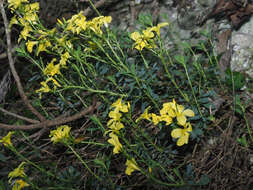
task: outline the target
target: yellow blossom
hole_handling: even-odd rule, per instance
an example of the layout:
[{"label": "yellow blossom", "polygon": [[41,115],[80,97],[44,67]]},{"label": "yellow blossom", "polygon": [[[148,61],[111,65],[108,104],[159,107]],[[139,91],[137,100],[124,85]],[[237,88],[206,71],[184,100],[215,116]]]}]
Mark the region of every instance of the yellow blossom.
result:
[{"label": "yellow blossom", "polygon": [[67,60],[70,56],[68,52],[66,52],[63,54],[62,55],[59,63],[61,66],[66,68],[66,62]]},{"label": "yellow blossom", "polygon": [[8,4],[8,8],[11,8],[11,10],[14,10],[20,7],[22,3],[28,2],[28,0],[8,0],[9,6]]},{"label": "yellow blossom", "polygon": [[161,120],[161,117],[153,113],[151,114],[152,122],[155,124],[153,125],[157,125]]},{"label": "yellow blossom", "polygon": [[190,123],[189,122],[187,123],[182,127],[184,127],[183,129],[179,128],[175,129],[172,130],[171,135],[174,138],[178,138],[177,142],[177,146],[181,146],[185,144],[188,144],[188,142],[190,134],[191,133],[188,133],[192,131],[192,127]]},{"label": "yellow blossom", "polygon": [[50,30],[38,30],[38,36],[39,34],[38,40],[40,40],[43,39],[41,40],[46,39],[44,42],[47,41],[46,37],[50,36],[54,36],[56,31],[56,28],[55,27]]},{"label": "yellow blossom", "polygon": [[8,174],[8,178],[10,178],[9,181],[9,183],[12,178],[20,177],[24,177],[25,175],[24,171],[24,167],[26,163],[27,162],[21,162],[23,163],[19,164],[19,166],[13,170],[13,171]]},{"label": "yellow blossom", "polygon": [[34,2],[36,3],[25,4],[24,8],[26,13],[34,12],[38,12],[40,7],[39,8],[39,3],[38,2]]},{"label": "yellow blossom", "polygon": [[60,71],[60,64],[58,64],[54,65],[54,63],[56,60],[56,58],[53,58],[51,61],[46,67],[43,72],[44,75],[48,75],[53,76],[57,74],[61,74]]},{"label": "yellow blossom", "polygon": [[3,143],[3,145],[8,147],[9,146],[13,146],[11,140],[12,133],[13,134],[15,133],[11,131],[9,132],[8,133],[5,137],[4,136],[1,140],[0,138],[0,143]]},{"label": "yellow blossom", "polygon": [[50,81],[52,81],[54,85],[54,89],[55,88],[57,87],[55,86],[60,87],[62,86],[57,82],[59,81],[57,81],[52,77],[51,77],[47,79],[46,82],[47,83]]},{"label": "yellow blossom", "polygon": [[43,40],[45,41],[40,41],[37,52],[37,56],[38,56],[40,52],[45,51],[47,50],[45,49],[52,46],[49,40]]},{"label": "yellow blossom", "polygon": [[69,137],[70,130],[71,128],[67,125],[63,125],[61,126],[60,126],[55,130],[50,131],[50,133],[49,137],[51,137],[51,140],[54,144],[58,142],[63,142],[63,141],[68,139]]},{"label": "yellow blossom", "polygon": [[29,33],[32,29],[31,26],[30,26],[27,24],[25,24],[24,27],[19,36],[18,43],[19,43],[21,39],[27,40],[28,35],[29,37]]},{"label": "yellow blossom", "polygon": [[152,28],[147,28],[147,29],[142,31],[143,35],[143,38],[146,39],[150,39],[154,37],[154,32],[153,34]]},{"label": "yellow blossom", "polygon": [[145,36],[140,34],[139,32],[135,32],[131,33],[130,37],[135,41],[135,48],[138,50],[142,51],[142,49],[146,47],[146,48],[150,48],[154,47],[150,44],[149,44],[147,40],[150,40],[151,43],[152,41],[147,37],[151,34],[147,31],[144,32],[146,33]]},{"label": "yellow blossom", "polygon": [[13,24],[18,24],[18,21],[15,14],[11,19],[9,25],[9,27],[10,29]]},{"label": "yellow blossom", "polygon": [[33,23],[33,24],[36,23],[37,19],[38,21],[38,15],[35,13],[26,13],[23,18],[25,20],[28,22]]},{"label": "yellow blossom", "polygon": [[167,123],[164,125],[170,125],[172,123],[173,119],[168,115],[161,115],[160,117],[160,121],[164,121]]},{"label": "yellow blossom", "polygon": [[149,121],[151,120],[151,114],[148,113],[149,108],[150,109],[150,105],[149,107],[145,109],[143,115],[142,113],[140,117],[136,119],[136,122],[141,121],[139,120],[145,119]]},{"label": "yellow blossom", "polygon": [[17,179],[19,180],[15,180],[14,187],[13,185],[12,190],[20,190],[24,188],[25,187],[26,187],[30,185],[21,179]]},{"label": "yellow blossom", "polygon": [[136,162],[134,158],[130,159],[132,160],[127,160],[126,163],[127,168],[126,168],[125,172],[127,175],[131,175],[132,172],[136,170],[139,171],[140,171],[140,168],[138,167]]},{"label": "yellow blossom", "polygon": [[[80,11],[78,14],[74,15],[73,15],[71,19],[67,20],[67,25],[66,30],[72,31],[74,33],[78,34],[82,31],[85,31],[87,27],[86,17],[83,15],[83,11]],[[59,23],[62,25],[64,24],[61,24],[62,22]]]},{"label": "yellow blossom", "polygon": [[123,115],[117,111],[119,110],[114,110],[109,112],[109,117],[112,118],[108,121],[107,126],[109,127],[112,123],[116,121],[120,121],[120,117]]},{"label": "yellow blossom", "polygon": [[130,104],[126,105],[125,103],[122,103],[122,98],[120,98],[110,106],[112,107],[110,108],[115,108],[116,113],[118,111],[124,112],[128,112],[128,111]]},{"label": "yellow blossom", "polygon": [[31,41],[29,39],[26,43],[27,51],[30,53],[32,53],[33,49],[33,46],[37,44],[39,42],[35,41]]},{"label": "yellow blossom", "polygon": [[160,38],[160,28],[168,25],[168,23],[166,22],[162,23],[160,23],[156,26],[151,28],[151,30],[155,31]]},{"label": "yellow blossom", "polygon": [[112,129],[113,132],[117,132],[121,129],[125,127],[124,126],[123,123],[122,123],[118,121],[114,121],[109,125],[107,126],[111,129]]},{"label": "yellow blossom", "polygon": [[40,83],[42,86],[42,87],[34,92],[38,93],[42,93],[42,92],[46,93],[50,91],[51,90],[45,81],[44,81]]},{"label": "yellow blossom", "polygon": [[39,3],[37,2],[34,3],[26,4],[25,3],[24,8],[25,14],[23,18],[24,18],[24,20],[31,23],[35,23],[38,19],[37,11],[38,13],[39,11]]},{"label": "yellow blossom", "polygon": [[104,25],[107,27],[108,27],[108,25],[111,21],[112,20],[110,16],[98,16],[100,17],[96,17],[92,19],[93,20],[87,22],[88,27],[95,33],[99,35],[101,35],[103,33],[101,29],[101,26]]},{"label": "yellow blossom", "polygon": [[173,118],[176,117],[176,113],[175,112],[176,106],[174,102],[168,102],[163,104],[163,108],[160,110],[160,114],[163,115],[167,115]]},{"label": "yellow blossom", "polygon": [[117,134],[116,136],[113,132],[109,134],[110,139],[107,141],[114,146],[113,153],[113,154],[117,154],[121,151],[122,147],[122,145],[119,141]]},{"label": "yellow blossom", "polygon": [[178,124],[183,126],[185,125],[187,120],[186,117],[186,116],[190,117],[194,117],[195,114],[194,113],[192,110],[188,109],[186,109],[185,111],[184,106],[180,105],[177,105],[176,108],[176,110],[175,110],[178,123]]},{"label": "yellow blossom", "polygon": [[109,116],[111,119],[107,122],[107,126],[111,129],[113,130],[111,131],[117,132],[121,129],[125,127],[124,126],[120,121],[120,117],[122,116],[121,112],[120,114],[119,111],[115,109],[115,110],[109,112]]}]

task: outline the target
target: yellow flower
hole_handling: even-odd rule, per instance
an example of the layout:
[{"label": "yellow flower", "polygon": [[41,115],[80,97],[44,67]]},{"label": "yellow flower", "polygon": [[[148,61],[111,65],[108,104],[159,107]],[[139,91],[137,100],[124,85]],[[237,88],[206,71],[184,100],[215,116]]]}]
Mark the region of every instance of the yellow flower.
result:
[{"label": "yellow flower", "polygon": [[8,0],[9,6],[8,4],[8,8],[11,8],[11,10],[14,10],[20,7],[22,3],[27,2],[29,1],[27,0]]},{"label": "yellow flower", "polygon": [[131,33],[130,37],[135,41],[142,39],[142,35],[138,32],[137,31],[132,33]]},{"label": "yellow flower", "polygon": [[35,45],[39,42],[35,41],[32,41],[28,40],[26,43],[26,46],[29,53],[32,53],[33,47]]},{"label": "yellow flower", "polygon": [[139,120],[145,119],[149,121],[151,120],[151,114],[148,113],[149,108],[150,109],[150,105],[149,107],[145,109],[143,115],[142,113],[140,117],[136,119],[136,122],[141,121]]},{"label": "yellow flower", "polygon": [[60,71],[60,64],[58,64],[54,65],[54,63],[56,60],[56,58],[53,58],[51,61],[46,67],[43,72],[44,75],[48,75],[53,76],[57,74],[61,74]]},{"label": "yellow flower", "polygon": [[18,24],[18,21],[15,14],[11,19],[9,25],[9,27],[10,29],[13,24]]},{"label": "yellow flower", "polygon": [[115,110],[109,112],[109,117],[113,119],[115,121],[120,121],[120,119],[122,115],[119,111],[118,113],[118,110],[115,109]]},{"label": "yellow flower", "polygon": [[56,28],[55,27],[50,30],[38,30],[38,32],[37,32],[39,36],[38,39],[38,40],[45,39],[47,39],[43,41],[44,43],[49,40],[46,38],[49,36],[54,36],[56,31]]},{"label": "yellow flower", "polygon": [[[152,43],[152,40],[148,37],[150,36],[154,33],[151,34],[148,30],[147,32],[146,30],[144,35],[142,35],[138,32],[133,32],[130,36],[135,42],[135,47],[136,49],[141,51],[142,49],[146,47],[146,48],[150,48],[154,47],[151,45]],[[147,40],[149,40],[151,43],[150,45]]]},{"label": "yellow flower", "polygon": [[188,144],[188,142],[190,134],[191,133],[188,133],[192,131],[192,127],[190,123],[186,123],[183,127],[184,127],[183,129],[179,128],[175,129],[172,130],[171,135],[174,138],[180,138],[177,141],[177,146],[181,146],[185,144]]},{"label": "yellow flower", "polygon": [[163,108],[160,110],[160,114],[163,115],[167,115],[173,118],[176,117],[175,108],[176,110],[176,104],[175,106],[174,102],[168,102],[163,104]]},{"label": "yellow flower", "polygon": [[54,88],[55,88],[57,87],[55,86],[60,87],[62,86],[52,77],[51,77],[47,79],[46,82],[47,84],[49,81],[53,81]]},{"label": "yellow flower", "polygon": [[132,32],[130,36],[135,42],[135,47],[136,49],[141,51],[146,45],[147,44],[143,41],[142,36],[139,32],[133,32],[133,34]]},{"label": "yellow flower", "polygon": [[35,23],[38,19],[37,11],[38,13],[39,11],[39,3],[37,2],[34,3],[26,4],[25,3],[24,8],[25,14],[23,18],[24,18],[24,20],[30,23]]},{"label": "yellow flower", "polygon": [[34,3],[26,4],[24,7],[25,12],[28,13],[34,12],[38,12],[40,7],[39,8],[39,3],[37,2]]},{"label": "yellow flower", "polygon": [[109,26],[107,25],[111,22],[112,18],[109,16],[98,16],[100,17],[96,17],[92,19],[93,20],[87,22],[88,27],[95,33],[99,35],[101,35],[103,33],[101,29],[101,26],[104,25],[107,27]]},{"label": "yellow flower", "polygon": [[194,117],[195,114],[194,113],[192,110],[188,109],[186,109],[185,111],[184,106],[180,105],[177,105],[176,108],[176,110],[175,110],[178,123],[180,125],[184,126],[186,123],[186,116],[190,117]]},{"label": "yellow flower", "polygon": [[150,39],[154,37],[154,32],[153,34],[152,28],[147,28],[147,29],[142,31],[143,35],[143,38],[146,39]]},{"label": "yellow flower", "polygon": [[18,43],[19,43],[21,39],[27,40],[28,35],[29,37],[29,32],[32,31],[31,25],[30,27],[28,24],[25,24],[24,27],[19,36]]},{"label": "yellow flower", "polygon": [[17,179],[19,180],[15,180],[14,187],[13,185],[12,190],[20,190],[24,188],[25,187],[26,187],[30,185],[21,179]]},{"label": "yellow flower", "polygon": [[124,126],[120,121],[120,117],[122,116],[121,112],[120,114],[119,111],[115,109],[115,110],[109,112],[109,116],[111,119],[107,122],[107,126],[111,129],[113,130],[111,131],[117,132],[121,129],[125,127]]},{"label": "yellow flower", "polygon": [[49,40],[45,40],[41,42],[42,41],[40,41],[37,52],[37,56],[38,56],[40,52],[45,51],[46,51],[47,46],[48,47],[51,47],[52,46]]},{"label": "yellow flower", "polygon": [[164,125],[170,125],[172,123],[173,119],[168,115],[161,115],[160,117],[160,121],[164,121],[167,123]]},{"label": "yellow flower", "polygon": [[86,17],[82,14],[81,14],[79,19],[75,20],[75,22],[74,22],[76,26],[75,25],[76,31],[76,33],[79,34],[81,30],[82,31],[85,31],[87,27]]},{"label": "yellow flower", "polygon": [[19,166],[13,170],[13,171],[8,174],[8,178],[10,178],[9,181],[9,183],[12,178],[20,177],[24,177],[25,176],[24,169],[24,164],[25,166],[26,162],[21,162],[23,163],[19,164]]},{"label": "yellow flower", "polygon": [[110,132],[109,137],[112,137],[107,141],[114,146],[113,153],[113,154],[117,154],[121,151],[122,147],[122,145],[119,141],[118,136],[113,133],[111,133]]},{"label": "yellow flower", "polygon": [[38,93],[42,93],[42,92],[46,93],[50,91],[51,90],[45,81],[44,81],[40,83],[42,86],[42,87],[34,92]]},{"label": "yellow flower", "polygon": [[67,125],[64,125],[60,126],[55,130],[50,131],[50,133],[49,137],[51,137],[51,140],[54,144],[58,142],[62,142],[68,139],[69,137],[70,130],[71,128]]},{"label": "yellow flower", "polygon": [[[54,90],[56,90],[56,85],[57,87],[61,87],[61,86],[53,77],[49,77],[47,80],[40,83],[42,86],[42,87],[34,92],[39,93],[46,93],[50,91],[51,91],[51,90],[47,83],[51,81],[52,81],[54,86]],[[41,94],[40,97],[41,99]]]},{"label": "yellow flower", "polygon": [[37,19],[38,19],[38,15],[35,13],[26,13],[23,18],[25,21],[33,23],[33,24],[36,23]]},{"label": "yellow flower", "polygon": [[153,125],[157,125],[161,120],[161,117],[153,113],[151,114],[152,122],[155,124]]},{"label": "yellow flower", "polygon": [[114,110],[109,112],[109,117],[112,118],[108,121],[107,126],[109,127],[112,123],[116,121],[120,121],[120,117],[122,116],[121,112],[120,114],[118,110]]},{"label": "yellow flower", "polygon": [[130,109],[130,104],[126,105],[125,103],[122,103],[122,98],[120,98],[110,106],[112,107],[110,108],[115,108],[115,110],[113,111],[118,112],[119,111],[124,112],[128,112],[129,107]]},{"label": "yellow flower", "polygon": [[110,16],[100,16],[99,22],[101,23],[99,24],[102,24],[106,27],[108,27],[108,24],[111,23],[112,19],[112,17]]},{"label": "yellow flower", "polygon": [[66,62],[67,60],[70,56],[68,52],[66,52],[63,54],[62,55],[59,63],[61,66],[66,68]]},{"label": "yellow flower", "polygon": [[127,168],[126,168],[125,172],[127,175],[131,175],[132,172],[136,170],[139,171],[140,171],[140,168],[138,167],[136,162],[134,158],[130,159],[132,160],[127,160],[126,163]]},{"label": "yellow flower", "polygon": [[13,134],[15,133],[11,131],[9,132],[8,133],[5,137],[4,136],[1,140],[0,138],[0,143],[3,143],[3,145],[8,147],[9,146],[13,146],[11,140],[12,133]]},{"label": "yellow flower", "polygon": [[160,38],[160,28],[168,25],[168,23],[166,22],[162,23],[160,23],[156,26],[151,28],[151,30],[155,31]]},{"label": "yellow flower", "polygon": [[[78,34],[82,31],[85,31],[87,27],[86,17],[83,15],[83,11],[81,11],[77,14],[73,15],[71,19],[67,20],[67,25],[66,30],[72,31],[74,33]],[[63,27],[63,23],[59,20],[58,21]]]},{"label": "yellow flower", "polygon": [[118,121],[115,121],[113,122],[109,125],[107,126],[111,129],[113,130],[111,131],[117,132],[121,129],[124,128],[124,127],[123,123],[122,123]]}]

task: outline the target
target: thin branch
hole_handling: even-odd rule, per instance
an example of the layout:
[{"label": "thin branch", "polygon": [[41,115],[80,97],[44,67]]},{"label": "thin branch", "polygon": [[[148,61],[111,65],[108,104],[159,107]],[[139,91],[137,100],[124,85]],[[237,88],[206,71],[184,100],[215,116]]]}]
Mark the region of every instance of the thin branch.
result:
[{"label": "thin branch", "polygon": [[37,120],[35,120],[22,116],[19,115],[8,111],[3,108],[0,107],[0,111],[1,111],[6,114],[10,115],[16,118],[26,121],[30,123],[35,123],[33,124],[38,123],[40,122]]},{"label": "thin branch", "polygon": [[29,109],[32,113],[38,117],[40,121],[44,121],[46,120],[30,103],[27,97],[24,92],[20,79],[16,71],[14,64],[14,62],[11,51],[12,51],[11,40],[9,29],[9,26],[6,14],[4,8],[3,4],[3,0],[0,0],[0,5],[1,13],[3,18],[5,29],[7,41],[7,52],[10,68],[13,76],[16,82],[19,93],[22,99],[25,104]]},{"label": "thin branch", "polygon": [[60,116],[56,118],[53,120],[46,120],[37,124],[25,125],[18,125],[20,126],[14,125],[9,125],[0,123],[0,129],[11,130],[26,130],[37,129],[41,128],[54,126],[59,125],[76,120],[90,113],[91,113],[101,105],[100,101],[94,104],[96,105],[92,105],[78,113],[74,115],[68,117],[62,118],[62,116]]},{"label": "thin branch", "polygon": [[136,15],[135,0],[130,0],[130,16],[131,14],[130,19],[129,28],[130,32],[133,32],[134,28],[134,26],[135,20],[137,15]]}]

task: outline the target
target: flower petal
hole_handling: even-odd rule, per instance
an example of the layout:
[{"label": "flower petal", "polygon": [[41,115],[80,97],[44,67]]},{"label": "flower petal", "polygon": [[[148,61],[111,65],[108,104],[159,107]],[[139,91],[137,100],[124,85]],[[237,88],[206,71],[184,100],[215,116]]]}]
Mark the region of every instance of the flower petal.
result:
[{"label": "flower petal", "polygon": [[186,122],[186,117],[182,114],[178,115],[177,118],[178,124],[184,126]]},{"label": "flower petal", "polygon": [[183,115],[190,117],[194,117],[195,115],[193,111],[189,109],[187,109],[183,111]]},{"label": "flower petal", "polygon": [[183,134],[183,129],[178,128],[173,130],[172,129],[171,136],[174,138],[178,138],[182,136]]}]

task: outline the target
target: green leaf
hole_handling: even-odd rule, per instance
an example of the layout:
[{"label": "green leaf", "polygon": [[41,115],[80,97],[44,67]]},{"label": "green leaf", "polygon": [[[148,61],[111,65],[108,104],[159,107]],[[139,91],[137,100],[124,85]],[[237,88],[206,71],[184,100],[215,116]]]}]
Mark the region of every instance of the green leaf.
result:
[{"label": "green leaf", "polygon": [[152,15],[148,12],[149,13],[145,13],[141,12],[139,15],[138,20],[140,22],[145,26],[145,25],[150,26],[154,25],[151,23],[153,23],[152,19]]},{"label": "green leaf", "polygon": [[181,55],[175,55],[174,57],[177,62],[183,64],[185,64],[185,57]]},{"label": "green leaf", "polygon": [[197,184],[200,185],[208,185],[206,184],[210,183],[210,179],[207,175],[203,175],[200,180]]},{"label": "green leaf", "polygon": [[6,158],[1,152],[0,155],[0,159],[2,162],[6,162],[7,159]]},{"label": "green leaf", "polygon": [[247,140],[245,136],[240,137],[242,138],[237,138],[237,142],[243,146],[245,147],[249,147],[248,146]]}]

